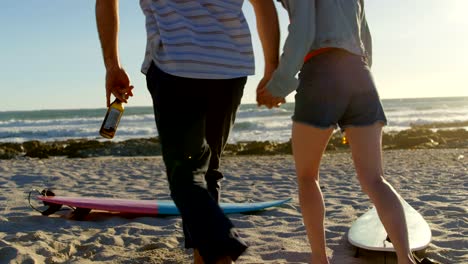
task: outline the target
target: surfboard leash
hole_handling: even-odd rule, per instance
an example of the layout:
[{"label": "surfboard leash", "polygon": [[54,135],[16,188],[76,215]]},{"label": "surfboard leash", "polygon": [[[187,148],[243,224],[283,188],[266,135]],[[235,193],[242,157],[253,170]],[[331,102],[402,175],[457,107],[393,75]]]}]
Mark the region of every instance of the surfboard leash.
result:
[{"label": "surfboard leash", "polygon": [[55,195],[53,191],[49,189],[45,189],[41,191],[38,191],[37,189],[33,189],[29,192],[28,199],[28,200],[30,207],[39,212],[44,216],[48,216],[58,211],[65,210],[72,210],[72,213],[70,217],[72,219],[79,220],[83,220],[86,215],[88,215],[91,210],[92,209],[82,208],[77,208],[70,206],[67,205],[68,208],[61,208],[64,206],[61,204],[57,204],[49,202],[43,201],[42,201],[45,206],[47,206],[47,210],[41,210],[34,206],[31,201],[31,195],[34,193],[47,197],[51,197]]},{"label": "surfboard leash", "polygon": [[55,204],[43,201],[43,204],[49,207],[45,210],[40,210],[36,207],[32,205],[31,199],[31,195],[34,193],[44,196],[55,196],[55,194],[49,189],[45,189],[41,191],[39,191],[36,189],[32,189],[29,193],[28,197],[28,201],[31,208],[41,213],[42,215],[47,216],[56,212],[60,210],[62,206],[63,205],[57,204]]}]

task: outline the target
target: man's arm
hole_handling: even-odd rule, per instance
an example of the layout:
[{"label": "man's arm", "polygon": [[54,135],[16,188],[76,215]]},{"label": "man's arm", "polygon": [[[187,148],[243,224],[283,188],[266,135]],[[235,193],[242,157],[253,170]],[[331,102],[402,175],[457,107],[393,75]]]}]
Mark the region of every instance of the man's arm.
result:
[{"label": "man's arm", "polygon": [[255,12],[256,17],[257,29],[262,46],[264,54],[265,66],[264,76],[270,76],[272,72],[276,69],[279,61],[279,38],[280,36],[278,19],[276,9],[273,0],[250,0]]},{"label": "man's arm", "polygon": [[250,0],[255,12],[257,25],[257,29],[262,46],[264,57],[264,62],[265,66],[264,71],[264,75],[257,88],[257,101],[258,105],[265,105],[269,108],[276,107],[285,102],[284,98],[264,97],[265,87],[279,63],[279,39],[280,35],[279,28],[279,24],[276,9],[273,0]]},{"label": "man's arm", "polygon": [[120,67],[119,59],[118,54],[118,33],[119,27],[118,4],[118,0],[97,0],[95,10],[96,8],[96,21],[103,54],[106,70],[114,67]]},{"label": "man's arm", "polygon": [[101,44],[106,72],[106,98],[107,106],[110,106],[110,97],[111,93],[120,100],[126,103],[128,96],[133,96],[132,92],[133,86],[130,86],[130,82],[128,76],[125,71],[121,68],[119,59],[118,48],[118,33],[119,27],[118,4],[118,0],[96,0],[96,19],[99,37]]}]

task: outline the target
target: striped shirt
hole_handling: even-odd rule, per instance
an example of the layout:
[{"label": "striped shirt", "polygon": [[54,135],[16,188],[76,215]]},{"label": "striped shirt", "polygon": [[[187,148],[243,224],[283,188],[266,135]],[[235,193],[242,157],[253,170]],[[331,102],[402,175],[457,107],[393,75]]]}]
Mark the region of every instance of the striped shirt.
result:
[{"label": "striped shirt", "polygon": [[242,10],[243,0],[140,0],[140,5],[146,17],[147,45],[144,61],[142,67],[142,72],[146,74],[152,61],[162,70],[172,75],[189,78],[206,79],[227,79],[241,77],[254,74],[254,59],[250,31]]}]

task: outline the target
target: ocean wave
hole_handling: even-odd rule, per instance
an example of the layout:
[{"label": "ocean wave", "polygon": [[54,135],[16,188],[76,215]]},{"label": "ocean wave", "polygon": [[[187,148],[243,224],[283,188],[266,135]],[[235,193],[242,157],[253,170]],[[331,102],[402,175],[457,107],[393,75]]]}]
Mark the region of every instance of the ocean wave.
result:
[{"label": "ocean wave", "polygon": [[[101,140],[98,133],[105,114],[106,109],[85,109],[81,110],[53,110],[10,112],[0,112],[0,142],[22,142],[31,140],[52,141],[56,140],[84,138]],[[468,97],[460,98],[383,100],[384,107],[387,115],[388,124],[383,131],[401,131],[416,126],[435,128],[456,127],[462,128],[466,127],[464,122],[468,122]],[[291,119],[294,109],[294,103],[286,103],[279,108],[269,109],[252,104],[241,105],[237,113],[236,120],[231,134],[229,138],[230,142],[235,142],[251,140],[289,141],[292,123]],[[120,123],[116,136],[112,141],[122,141],[135,138],[145,138],[158,136],[154,119],[153,107],[127,107]]]},{"label": "ocean wave", "polygon": [[255,109],[241,110],[237,112],[236,118],[261,118],[265,117],[282,116],[288,116],[292,115],[292,112],[288,110],[280,108],[276,108],[274,109]]},{"label": "ocean wave", "polygon": [[62,128],[58,128],[56,129],[46,129],[38,130],[40,129],[30,130],[16,130],[0,131],[0,139],[4,140],[10,138],[24,138],[29,140],[33,139],[42,140],[54,139],[73,138],[87,138],[94,137],[98,136],[98,132],[94,129],[86,128],[76,128],[72,129]]},{"label": "ocean wave", "polygon": [[270,130],[277,131],[285,129],[289,130],[291,126],[291,123],[288,118],[288,120],[280,120],[276,118],[276,119],[272,121],[268,120],[251,120],[239,121],[235,122],[233,129],[233,131],[241,132],[242,131],[263,131]]},{"label": "ocean wave", "polygon": [[386,111],[387,115],[391,117],[408,117],[417,116],[436,117],[434,118],[441,117],[449,118],[458,117],[463,117],[467,118],[468,109],[456,109],[442,110],[438,109],[438,110],[423,111],[411,110],[401,110],[394,112],[392,112]]},{"label": "ocean wave", "polygon": [[412,117],[392,118],[388,117],[388,125],[391,127],[395,126],[399,126],[408,128],[412,126],[413,125],[428,125],[440,123],[448,123],[457,124],[461,123],[468,122],[468,120],[466,117],[458,118],[454,118],[450,119],[441,117],[435,118],[420,117],[414,116],[416,117]]},{"label": "ocean wave", "polygon": [[468,127],[468,121],[462,121],[456,122],[458,121],[446,122],[442,122],[444,121],[440,122],[420,123],[410,123],[410,127],[413,128],[463,128]]},{"label": "ocean wave", "polygon": [[[45,126],[68,125],[75,125],[92,124],[96,123],[97,124],[103,121],[104,116],[97,117],[77,117],[73,118],[45,119],[12,119],[0,121],[0,127],[40,127]],[[148,115],[123,115],[121,122],[131,123],[132,122],[154,122],[154,115],[146,114]]]}]

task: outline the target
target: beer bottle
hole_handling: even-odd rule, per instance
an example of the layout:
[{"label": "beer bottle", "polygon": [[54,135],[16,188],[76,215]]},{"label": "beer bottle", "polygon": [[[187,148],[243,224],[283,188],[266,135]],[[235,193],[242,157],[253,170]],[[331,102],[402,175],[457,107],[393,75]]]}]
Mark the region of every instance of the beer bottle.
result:
[{"label": "beer bottle", "polygon": [[123,102],[116,98],[111,104],[108,108],[108,109],[101,127],[100,131],[100,135],[106,138],[111,139],[115,136],[116,131],[122,115],[124,111],[124,107]]}]

